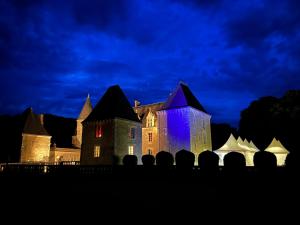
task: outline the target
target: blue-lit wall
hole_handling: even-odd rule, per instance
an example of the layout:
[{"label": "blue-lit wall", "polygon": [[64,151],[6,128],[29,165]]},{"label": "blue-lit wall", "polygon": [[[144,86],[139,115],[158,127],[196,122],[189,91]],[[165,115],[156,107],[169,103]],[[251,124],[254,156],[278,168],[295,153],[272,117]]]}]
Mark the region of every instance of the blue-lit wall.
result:
[{"label": "blue-lit wall", "polygon": [[170,152],[175,155],[176,152],[182,149],[185,149],[193,152],[196,156],[200,153],[205,150],[211,150],[211,144],[210,121],[210,115],[202,112],[191,107],[183,107],[181,108],[163,110],[158,112],[159,147],[160,150],[165,150]]},{"label": "blue-lit wall", "polygon": [[188,108],[182,108],[178,109],[173,109],[167,110],[167,114],[166,118],[167,122],[167,131],[168,135],[169,145],[170,152],[174,154],[178,151],[182,149],[190,150],[191,143],[190,142],[191,138],[190,137],[190,129]]}]

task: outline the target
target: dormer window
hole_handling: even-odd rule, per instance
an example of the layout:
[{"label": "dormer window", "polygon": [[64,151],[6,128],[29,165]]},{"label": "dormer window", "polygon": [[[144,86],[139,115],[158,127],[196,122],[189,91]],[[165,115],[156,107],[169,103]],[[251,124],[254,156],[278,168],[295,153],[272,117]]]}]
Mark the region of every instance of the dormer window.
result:
[{"label": "dormer window", "polygon": [[155,120],[153,113],[150,111],[147,117],[146,126],[147,127],[154,127],[154,121],[155,123],[154,118]]}]

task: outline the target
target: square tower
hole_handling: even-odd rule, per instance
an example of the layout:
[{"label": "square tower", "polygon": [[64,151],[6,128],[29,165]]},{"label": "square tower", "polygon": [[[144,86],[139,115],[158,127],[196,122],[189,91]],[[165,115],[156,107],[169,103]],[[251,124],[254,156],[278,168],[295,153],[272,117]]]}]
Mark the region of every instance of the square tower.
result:
[{"label": "square tower", "polygon": [[80,159],[81,164],[90,165],[111,165],[121,161],[125,155],[129,154],[136,155],[140,163],[142,153],[141,152],[141,136],[142,134],[141,123],[137,115],[133,110],[125,95],[119,86],[115,85],[110,87],[103,96],[89,115],[83,122],[82,146]]},{"label": "square tower", "polygon": [[179,84],[173,93],[169,97],[162,110],[157,111],[158,121],[159,145],[160,150],[170,151],[174,156],[178,150],[185,149],[194,153],[196,156],[203,151],[207,150],[211,150],[211,133],[210,122],[211,116],[207,113],[185,83],[179,83]]}]

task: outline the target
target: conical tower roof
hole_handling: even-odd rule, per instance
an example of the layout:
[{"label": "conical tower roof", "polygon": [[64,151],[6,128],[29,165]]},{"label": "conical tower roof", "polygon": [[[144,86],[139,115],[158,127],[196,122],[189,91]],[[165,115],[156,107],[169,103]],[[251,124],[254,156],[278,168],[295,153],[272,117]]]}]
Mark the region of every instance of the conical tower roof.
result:
[{"label": "conical tower roof", "polygon": [[92,111],[92,105],[90,99],[90,95],[88,95],[84,104],[81,111],[79,116],[78,118],[79,120],[83,120],[87,118],[88,116]]},{"label": "conical tower roof", "polygon": [[118,85],[116,85],[108,88],[108,89],[105,93],[92,111],[86,119],[85,121],[99,121],[108,119],[121,118],[133,121],[140,122],[137,116],[124,93]]},{"label": "conical tower roof", "polygon": [[32,108],[28,108],[24,113],[24,114],[26,117],[25,125],[24,126],[23,133],[28,134],[42,135],[46,136],[50,136],[46,130],[45,129],[41,122],[40,118],[38,115],[34,114]]},{"label": "conical tower roof", "polygon": [[270,144],[265,150],[266,151],[274,153],[289,153],[289,151],[282,145],[280,141],[275,138],[273,138],[272,142]]},{"label": "conical tower roof", "polygon": [[164,109],[168,109],[177,108],[183,107],[190,106],[201,111],[206,112],[195,96],[193,94],[187,85],[181,82],[180,82],[175,90],[169,97],[167,101],[164,106]]}]

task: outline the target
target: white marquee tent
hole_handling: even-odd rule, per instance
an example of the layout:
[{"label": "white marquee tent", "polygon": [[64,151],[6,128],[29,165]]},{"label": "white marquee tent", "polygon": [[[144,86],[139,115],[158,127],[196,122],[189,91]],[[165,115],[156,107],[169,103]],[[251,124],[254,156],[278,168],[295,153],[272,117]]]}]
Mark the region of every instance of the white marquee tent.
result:
[{"label": "white marquee tent", "polygon": [[273,138],[272,143],[271,141],[270,145],[264,150],[269,152],[274,153],[277,159],[277,165],[279,166],[283,166],[285,164],[285,160],[287,155],[289,152],[281,143],[280,141],[275,138]]},{"label": "white marquee tent", "polygon": [[224,165],[223,160],[225,155],[228,153],[233,151],[238,152],[243,154],[246,160],[246,165],[249,166],[253,166],[253,157],[255,153],[255,152],[259,151],[252,141],[251,140],[250,144],[246,138],[244,141],[239,137],[238,137],[237,141],[234,136],[231,134],[226,143],[220,148],[214,151],[214,152],[218,154],[220,161],[219,160],[219,165],[223,166]]}]

